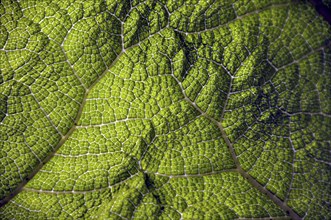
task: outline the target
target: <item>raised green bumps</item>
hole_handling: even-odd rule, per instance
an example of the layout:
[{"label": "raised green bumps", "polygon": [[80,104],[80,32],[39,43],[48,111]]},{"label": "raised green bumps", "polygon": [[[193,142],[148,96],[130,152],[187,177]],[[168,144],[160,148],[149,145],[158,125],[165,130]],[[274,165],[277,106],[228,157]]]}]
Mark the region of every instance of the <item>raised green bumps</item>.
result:
[{"label": "raised green bumps", "polygon": [[298,219],[330,219],[330,162],[331,99],[330,95],[331,67],[330,27],[308,3],[294,3],[290,1],[115,1],[111,0],[67,1],[5,1],[0,2],[0,147],[0,219],[7,219],[221,219],[263,218]]}]

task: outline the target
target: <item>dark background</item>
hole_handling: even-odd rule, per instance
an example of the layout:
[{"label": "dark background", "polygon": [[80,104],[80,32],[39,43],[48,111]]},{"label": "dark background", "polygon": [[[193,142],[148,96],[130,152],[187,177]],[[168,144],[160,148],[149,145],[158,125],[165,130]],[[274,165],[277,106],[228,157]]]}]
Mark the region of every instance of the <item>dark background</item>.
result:
[{"label": "dark background", "polygon": [[323,16],[326,21],[328,21],[329,24],[331,24],[331,1],[327,0],[324,0],[324,4],[322,0],[310,0],[310,3],[315,6],[315,8],[319,14]]}]

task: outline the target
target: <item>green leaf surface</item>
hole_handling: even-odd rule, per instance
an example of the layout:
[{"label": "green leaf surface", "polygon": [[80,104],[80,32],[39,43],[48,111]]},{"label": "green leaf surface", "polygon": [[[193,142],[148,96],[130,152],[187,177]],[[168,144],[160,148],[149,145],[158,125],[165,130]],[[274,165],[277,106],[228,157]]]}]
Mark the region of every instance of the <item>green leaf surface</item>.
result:
[{"label": "green leaf surface", "polygon": [[189,1],[71,0],[15,1],[5,0],[0,2],[0,212],[0,219],[252,219],[331,219],[331,175],[331,28],[309,3],[283,0],[226,1]]}]

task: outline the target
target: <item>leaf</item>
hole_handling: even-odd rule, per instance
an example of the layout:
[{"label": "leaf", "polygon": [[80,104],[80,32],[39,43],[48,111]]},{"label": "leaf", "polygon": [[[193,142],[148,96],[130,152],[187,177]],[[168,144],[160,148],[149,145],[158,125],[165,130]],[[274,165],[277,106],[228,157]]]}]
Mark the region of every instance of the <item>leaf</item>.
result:
[{"label": "leaf", "polygon": [[330,203],[331,83],[331,27],[314,10],[310,4],[287,1],[100,1],[5,1],[0,3],[0,59],[1,63],[0,94],[1,145],[0,152],[0,173],[1,219],[160,219],[233,219],[256,218],[329,219],[331,211]]}]

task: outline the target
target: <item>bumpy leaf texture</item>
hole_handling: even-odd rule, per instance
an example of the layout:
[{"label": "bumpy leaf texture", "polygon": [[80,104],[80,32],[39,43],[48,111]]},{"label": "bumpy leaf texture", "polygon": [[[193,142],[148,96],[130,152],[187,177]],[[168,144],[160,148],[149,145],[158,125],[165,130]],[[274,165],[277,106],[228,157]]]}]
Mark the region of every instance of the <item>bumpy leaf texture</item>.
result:
[{"label": "bumpy leaf texture", "polygon": [[0,174],[0,219],[235,219],[254,218],[331,219],[331,170],[331,48],[330,44],[331,28],[309,3],[280,0],[237,1],[233,0],[142,1],[130,0],[24,0],[18,1],[2,0],[0,4],[0,119],[1,123]]}]

